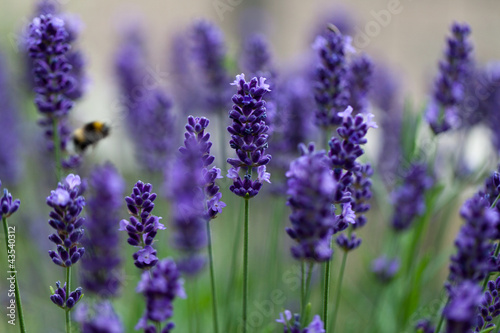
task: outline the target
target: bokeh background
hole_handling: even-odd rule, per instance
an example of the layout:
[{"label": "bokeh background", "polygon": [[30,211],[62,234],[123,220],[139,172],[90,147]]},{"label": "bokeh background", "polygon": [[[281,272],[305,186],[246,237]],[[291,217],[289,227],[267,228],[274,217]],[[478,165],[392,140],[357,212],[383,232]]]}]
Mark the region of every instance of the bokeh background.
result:
[{"label": "bokeh background", "polygon": [[[471,25],[475,59],[480,65],[500,58],[500,2],[493,0],[461,1],[453,0],[400,0],[303,1],[297,0],[257,1],[244,0],[194,1],[147,0],[141,1],[107,0],[60,0],[63,11],[78,15],[84,27],[78,43],[87,60],[87,76],[90,80],[85,95],[72,112],[71,121],[76,127],[90,120],[100,119],[110,123],[113,134],[89,153],[89,159],[95,163],[111,161],[127,179],[127,194],[136,179],[154,182],[155,178],[137,169],[132,146],[123,125],[117,101],[118,90],[112,61],[122,33],[131,23],[140,26],[146,33],[150,65],[160,74],[167,89],[176,84],[175,77],[169,74],[171,41],[175,35],[188,29],[195,19],[206,18],[220,26],[225,35],[229,56],[236,64],[244,37],[253,32],[265,33],[271,43],[274,62],[279,73],[298,65],[310,51],[314,37],[327,21],[349,22],[354,39],[353,46],[360,52],[365,52],[377,62],[389,66],[397,73],[401,84],[401,98],[411,102],[417,111],[425,105],[445,46],[444,41],[452,21],[465,22]],[[18,264],[24,273],[21,282],[30,332],[60,332],[62,316],[48,300],[49,286],[62,277],[45,254],[49,246],[46,236],[50,231],[46,222],[47,210],[42,193],[49,188],[36,164],[24,162],[21,186],[10,188],[15,197],[21,197],[23,211],[11,220],[19,225]],[[14,96],[21,96],[16,102],[34,125],[25,127],[25,138],[21,148],[25,157],[41,148],[34,145],[39,131],[35,124],[37,117],[31,100],[22,93],[24,65],[19,44],[23,28],[30,22],[35,4],[31,1],[0,0],[0,50],[5,53],[11,74]],[[388,197],[378,197],[376,206],[369,215],[369,225],[360,233],[366,240],[359,253],[354,254],[347,270],[345,304],[339,316],[345,332],[371,332],[369,322],[355,319],[365,311],[355,305],[371,299],[371,292],[359,287],[359,282],[367,274],[370,261],[383,245],[382,231],[385,227],[390,212],[384,210]],[[281,198],[282,213],[273,211],[265,200],[255,202],[255,227],[252,231],[254,252],[250,255],[252,261],[254,300],[251,311],[259,308],[258,302],[267,299],[273,288],[281,290],[291,299],[293,294],[297,265],[289,258],[288,243],[283,234],[282,262],[273,273],[265,265],[259,265],[259,258],[266,258],[267,222],[276,213],[285,226],[288,211]],[[233,241],[237,222],[241,220],[241,203],[232,197],[231,205],[214,228],[214,250],[216,256],[220,298],[240,289],[224,290],[230,259],[229,249]],[[444,278],[447,260],[451,251],[453,237],[458,227],[457,208],[452,202],[451,219],[457,223],[451,226],[443,248],[448,250],[435,254],[440,260],[429,280],[428,296],[422,296],[431,307]],[[118,312],[128,323],[134,323],[140,315],[141,302],[133,302],[136,274],[129,261],[125,268],[124,300],[115,303]],[[471,165],[478,165],[491,160],[492,151],[483,129],[478,128],[466,143]],[[199,318],[200,332],[207,332],[202,325],[209,325],[210,307],[207,273],[197,286],[201,308]],[[184,302],[176,310],[177,332],[184,332],[190,321],[189,312],[195,311]],[[273,322],[281,308],[261,311],[263,320],[268,323],[254,332],[271,332],[280,330]],[[381,134],[373,133],[366,151],[369,161],[384,153],[378,139]],[[399,13],[388,18],[388,24],[377,23],[376,15],[394,5]],[[8,327],[3,317],[0,321],[0,332],[15,332],[17,328]],[[168,214],[168,205],[164,204],[157,215]],[[0,301],[5,301],[3,277]],[[159,254],[170,255],[168,245]],[[223,319],[232,311],[221,310]],[[169,235],[164,235],[161,241],[168,243]],[[127,248],[123,256],[129,258],[131,253]],[[359,42],[364,32],[366,43]],[[230,74],[238,74],[236,65]],[[223,196],[232,196],[226,189]],[[211,132],[218,135],[215,125]],[[334,270],[338,268],[338,262],[334,262]],[[5,264],[3,252],[0,257]]]}]

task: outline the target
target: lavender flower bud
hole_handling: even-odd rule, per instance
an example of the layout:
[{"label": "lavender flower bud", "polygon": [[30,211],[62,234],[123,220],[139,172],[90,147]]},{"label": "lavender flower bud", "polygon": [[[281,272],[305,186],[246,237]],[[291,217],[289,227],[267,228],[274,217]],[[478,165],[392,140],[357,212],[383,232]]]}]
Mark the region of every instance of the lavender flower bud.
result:
[{"label": "lavender flower bud", "polygon": [[365,55],[353,59],[349,66],[347,77],[347,86],[349,90],[349,99],[348,103],[353,109],[356,114],[361,113],[363,114],[367,112],[368,102],[367,96],[371,85],[373,70],[373,65],[371,60]]},{"label": "lavender flower bud", "polygon": [[124,328],[122,322],[115,312],[111,303],[107,301],[103,301],[92,305],[92,306],[85,304],[80,305],[75,311],[75,321],[80,324],[81,333],[124,333]]},{"label": "lavender flower bud", "polygon": [[280,314],[280,318],[275,320],[276,322],[284,325],[284,333],[325,333],[324,325],[319,315],[315,315],[313,319],[310,324],[306,327],[302,327],[300,321],[300,315],[296,314],[292,315],[291,311],[287,310]]},{"label": "lavender flower bud", "polygon": [[481,288],[476,284],[470,281],[465,280],[451,290],[450,295],[450,300],[444,309],[443,314],[447,322],[446,331],[447,333],[466,332],[472,327],[476,318],[477,308],[481,300]]}]

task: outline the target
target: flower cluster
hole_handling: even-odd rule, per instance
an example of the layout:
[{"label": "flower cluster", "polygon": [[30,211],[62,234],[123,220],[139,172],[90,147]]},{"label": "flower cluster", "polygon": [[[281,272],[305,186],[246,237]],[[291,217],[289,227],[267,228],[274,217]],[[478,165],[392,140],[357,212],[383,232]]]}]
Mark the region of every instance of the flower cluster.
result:
[{"label": "flower cluster", "polygon": [[313,319],[310,324],[306,328],[302,328],[300,321],[300,315],[296,314],[292,315],[291,311],[285,309],[284,313],[280,313],[280,318],[275,321],[284,325],[284,333],[325,333],[324,325],[319,315],[315,315]]},{"label": "flower cluster", "polygon": [[[20,204],[20,200],[18,199],[13,200],[13,198],[6,188],[5,187],[3,191],[3,195],[0,199],[0,221],[4,218],[8,218],[9,217],[19,209]],[[0,180],[0,189],[2,186],[2,184]]]},{"label": "flower cluster", "polygon": [[123,194],[125,187],[124,181],[113,165],[107,164],[93,168],[90,177],[90,186],[94,193],[87,202],[88,217],[86,223],[87,236],[83,242],[88,254],[82,259],[82,283],[85,289],[102,297],[117,296],[120,286],[119,267],[121,262],[119,244],[119,237],[116,226],[119,222],[118,216],[122,203]]},{"label": "flower cluster", "polygon": [[67,293],[66,282],[62,288],[60,281],[57,281],[56,284],[57,289],[54,291],[52,291],[52,295],[50,297],[51,301],[62,309],[66,309],[71,310],[80,300],[82,296],[82,288],[80,287],[76,288],[74,292],[70,292],[68,296]]},{"label": "flower cluster", "polygon": [[153,72],[148,64],[145,41],[138,28],[132,27],[125,35],[115,57],[115,70],[120,90],[120,107],[124,113],[129,135],[134,145],[136,158],[140,165],[147,170],[153,172],[164,172],[168,165],[173,148],[173,137],[175,137],[175,120],[172,114],[172,101],[155,81],[152,85],[150,81],[163,80],[162,73]]},{"label": "flower cluster", "polygon": [[389,283],[398,272],[400,267],[400,261],[398,257],[391,259],[384,255],[383,255],[373,260],[371,269],[379,281],[383,283]]},{"label": "flower cluster", "polygon": [[[30,26],[30,32],[27,41],[29,55],[33,60],[33,74],[35,78],[35,104],[45,118],[38,121],[45,130],[45,135],[49,140],[48,148],[53,151],[55,142],[50,141],[53,137],[54,128],[58,131],[61,150],[65,152],[71,131],[67,123],[67,116],[73,105],[73,101],[69,96],[75,85],[75,79],[68,74],[73,68],[67,58],[70,47],[70,36],[66,28],[64,19],[48,14],[34,18]],[[70,157],[62,163],[64,167],[71,168],[78,166],[82,160],[76,155]]]},{"label": "flower cluster", "polygon": [[57,231],[48,237],[57,247],[57,252],[50,250],[49,255],[55,264],[62,267],[69,267],[78,262],[85,252],[85,248],[81,246],[80,242],[84,233],[82,226],[86,219],[79,216],[85,205],[85,200],[82,195],[84,191],[80,177],[76,175],[71,174],[66,177],[64,183],[59,183],[57,189],[52,191],[50,196],[46,200],[47,205],[54,209],[49,213],[50,218],[48,222],[51,227]]},{"label": "flower cluster", "polygon": [[[329,142],[330,149],[328,153],[331,168],[333,168],[333,177],[338,184],[333,203],[341,205],[342,209],[341,219],[334,229],[334,234],[346,229],[350,223],[361,223],[356,227],[361,227],[366,224],[366,219],[363,214],[369,210],[370,206],[367,201],[372,197],[370,176],[374,173],[370,164],[363,165],[356,160],[365,153],[360,146],[367,142],[366,135],[370,128],[378,128],[371,113],[352,115],[353,109],[349,105],[343,112],[339,112],[337,116],[341,117],[342,123],[337,129],[338,136],[333,136]],[[349,237],[342,235],[337,239],[337,244],[346,251],[358,248],[362,241],[353,234]]]},{"label": "flower cluster", "polygon": [[373,62],[365,55],[356,58],[349,64],[349,68],[347,76],[347,85],[349,92],[349,98],[348,105],[352,106],[356,114],[357,113],[367,113],[368,101],[367,95],[371,85],[373,70]]},{"label": "flower cluster", "polygon": [[156,250],[152,246],[153,242],[158,230],[164,230],[165,226],[159,221],[161,218],[151,214],[155,206],[154,201],[157,197],[156,193],[151,192],[153,189],[150,183],[145,184],[139,180],[134,186],[130,196],[125,197],[125,201],[127,205],[128,210],[131,215],[128,221],[124,219],[120,221],[120,231],[126,231],[129,237],[127,241],[130,245],[142,248],[133,254],[134,263],[138,268],[147,270],[156,265],[158,261]]},{"label": "flower cluster", "polygon": [[423,214],[425,210],[425,191],[433,186],[433,179],[427,175],[427,169],[425,165],[417,163],[411,165],[409,169],[403,178],[403,182],[401,186],[394,190],[391,196],[395,211],[391,223],[392,227],[397,231],[407,230],[411,225],[415,218]]},{"label": "flower cluster", "polygon": [[433,97],[426,112],[426,119],[434,133],[437,134],[447,131],[458,125],[459,116],[458,109],[464,98],[465,81],[471,69],[472,63],[471,56],[472,50],[472,46],[467,38],[470,33],[470,27],[466,24],[462,24],[454,23],[451,28],[452,36],[448,38],[447,42],[448,46],[445,56],[445,60],[439,63],[440,74],[435,83],[435,88]]},{"label": "flower cluster", "polygon": [[226,51],[222,31],[212,23],[204,20],[200,20],[193,25],[192,34],[192,57],[199,71],[198,75],[201,79],[205,88],[204,95],[210,112],[217,114],[222,113],[227,107],[227,101],[230,93],[227,87],[228,75],[224,67],[224,63]]},{"label": "flower cluster", "polygon": [[[142,293],[146,300],[146,311],[136,326],[136,330],[141,329],[149,333],[169,333],[175,326],[172,322],[168,322],[160,332],[156,330],[156,324],[160,324],[165,321],[171,318],[173,314],[173,302],[176,297],[183,298],[187,298],[183,286],[183,281],[180,277],[180,274],[174,261],[170,259],[165,259],[157,263],[159,264],[155,268],[151,270],[151,275],[147,272],[143,272],[141,279],[137,287],[137,292]],[[154,323],[155,324],[148,324],[148,320]]]},{"label": "flower cluster", "polygon": [[172,171],[173,175],[172,196],[175,202],[175,214],[173,219],[176,232],[174,238],[175,246],[187,254],[187,257],[178,262],[180,271],[193,275],[203,268],[206,259],[198,253],[207,245],[206,223],[221,213],[226,204],[220,200],[222,196],[216,183],[216,179],[222,178],[220,169],[210,166],[216,158],[210,154],[211,145],[210,134],[205,132],[209,124],[209,119],[189,116],[185,134],[184,145],[178,149],[180,153]]},{"label": "flower cluster", "polygon": [[496,235],[496,231],[499,221],[499,215],[495,210],[491,209],[488,200],[477,194],[474,197],[465,202],[460,211],[461,216],[465,219],[465,223],[461,228],[455,240],[455,245],[457,249],[457,253],[451,257],[450,272],[449,278],[452,283],[460,283],[466,280],[476,283],[480,282],[490,270],[489,258],[492,247],[490,240]]},{"label": "flower cluster", "polygon": [[298,260],[313,260],[319,262],[327,261],[331,258],[332,252],[330,245],[333,228],[336,222],[336,217],[332,212],[332,203],[337,185],[333,178],[328,159],[324,151],[314,152],[314,144],[307,147],[300,145],[302,156],[292,162],[289,171],[285,174],[288,178],[288,204],[292,210],[290,217],[292,227],[286,229],[288,235],[299,243],[292,247],[292,255]]},{"label": "flower cluster", "polygon": [[[228,178],[233,179],[233,185],[230,186],[230,190],[238,196],[251,198],[258,194],[264,181],[270,182],[270,174],[266,172],[266,165],[271,161],[271,156],[265,152],[268,146],[268,127],[265,121],[267,116],[266,111],[266,104],[262,97],[270,90],[263,77],[254,77],[247,83],[244,73],[236,76],[236,80],[231,84],[238,87],[238,92],[232,98],[234,104],[232,109],[229,113],[229,118],[232,119],[232,124],[227,129],[231,136],[230,147],[236,150],[237,158],[228,158],[227,162],[232,166],[228,173]],[[258,175],[257,180],[252,180],[252,170],[257,167]],[[246,172],[243,181],[239,174],[240,168]]]},{"label": "flower cluster", "polygon": [[450,290],[450,299],[443,311],[443,315],[447,322],[446,333],[464,332],[468,332],[474,325],[476,318],[477,308],[481,301],[482,294],[481,289],[478,285],[471,281],[465,281]]},{"label": "flower cluster", "polygon": [[487,289],[484,293],[478,309],[479,313],[475,330],[474,332],[480,332],[484,330],[494,326],[492,322],[494,318],[498,317],[500,314],[500,277],[493,281],[488,281]]},{"label": "flower cluster", "polygon": [[349,96],[345,55],[346,47],[349,47],[350,39],[335,31],[328,29],[325,34],[318,36],[314,43],[314,47],[319,56],[319,63],[315,73],[315,89],[314,94],[317,106],[316,115],[316,123],[319,127],[326,128],[336,127],[342,123],[342,117],[337,114],[343,111],[348,106]]},{"label": "flower cluster", "polygon": [[98,332],[103,333],[124,333],[124,328],[122,322],[114,310],[112,304],[108,301],[101,301],[103,302],[96,303],[91,306],[84,304],[79,306],[75,313],[75,319],[80,325],[81,333],[94,333]]}]

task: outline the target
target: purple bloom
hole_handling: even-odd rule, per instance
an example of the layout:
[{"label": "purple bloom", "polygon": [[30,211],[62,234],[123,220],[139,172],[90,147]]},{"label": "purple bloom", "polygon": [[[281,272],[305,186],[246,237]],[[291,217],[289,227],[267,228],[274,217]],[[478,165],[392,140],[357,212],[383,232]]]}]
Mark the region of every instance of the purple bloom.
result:
[{"label": "purple bloom", "polygon": [[485,329],[495,326],[493,320],[500,315],[500,277],[493,281],[488,281],[487,288],[482,297],[478,310],[479,314],[477,319],[476,328],[474,332],[480,332]]},{"label": "purple bloom", "polygon": [[193,275],[199,272],[204,267],[205,257],[199,253],[207,244],[206,223],[215,218],[218,213],[222,212],[222,208],[226,206],[224,202],[220,201],[222,196],[215,181],[221,177],[221,170],[215,167],[210,167],[215,158],[210,153],[211,143],[210,134],[205,132],[209,124],[209,119],[189,116],[186,126],[184,145],[179,148],[179,154],[173,169],[173,174],[172,197],[174,201],[175,212],[173,220],[175,228],[174,242],[176,247],[185,253],[185,257],[178,262],[179,269],[183,272]]},{"label": "purple bloom", "polygon": [[121,261],[118,230],[115,229],[119,221],[117,217],[122,206],[122,201],[125,184],[123,179],[113,165],[107,164],[93,168],[90,177],[90,185],[93,194],[88,199],[87,209],[89,213],[86,223],[87,227],[86,231],[87,235],[84,242],[88,254],[83,258],[82,283],[87,292],[91,292],[104,297],[117,296],[121,282],[119,268]]},{"label": "purple bloom", "polygon": [[367,96],[372,84],[373,64],[371,60],[365,55],[353,59],[349,66],[347,77],[347,86],[349,90],[349,99],[348,104],[353,108],[355,113],[367,113],[368,101]]},{"label": "purple bloom", "polygon": [[62,288],[59,280],[55,283],[57,288],[54,292],[50,297],[51,301],[58,306],[63,309],[71,310],[81,299],[82,293],[82,288],[78,287],[72,292],[67,296],[66,282]]},{"label": "purple bloom", "polygon": [[435,333],[435,328],[429,320],[425,320],[425,319],[419,321],[416,326],[417,333]]},{"label": "purple bloom", "polygon": [[252,77],[257,77],[261,76],[269,78],[274,76],[274,69],[271,61],[272,57],[269,47],[269,43],[264,35],[256,34],[251,34],[245,41],[241,57],[241,68]]},{"label": "purple bloom", "polygon": [[2,129],[0,132],[0,178],[8,179],[11,184],[19,182],[21,166],[20,161],[21,134],[20,121],[18,111],[12,97],[13,89],[11,89],[12,84],[10,75],[4,54],[0,52],[0,106],[0,124],[2,124]]},{"label": "purple bloom", "polygon": [[157,197],[156,193],[152,193],[153,187],[150,183],[145,184],[139,180],[135,185],[130,196],[125,197],[125,201],[129,212],[132,216],[127,220],[120,220],[120,231],[126,231],[129,237],[127,241],[130,245],[141,248],[137,252],[133,254],[134,264],[141,269],[147,270],[156,265],[158,259],[155,260],[156,251],[152,247],[153,242],[158,230],[162,230],[166,227],[159,222],[160,218],[151,214],[155,206],[154,201]]},{"label": "purple bloom", "polygon": [[[38,122],[45,130],[45,136],[52,139],[53,135],[53,125],[56,124],[60,139],[61,149],[65,153],[71,131],[67,124],[67,117],[74,104],[70,96],[75,86],[75,80],[70,74],[73,66],[67,59],[71,46],[71,37],[66,28],[66,23],[62,18],[48,14],[34,18],[30,26],[30,32],[27,41],[28,52],[33,61],[33,71],[35,86],[35,105],[44,117]],[[63,166],[68,167],[78,166],[80,159],[69,156],[69,160],[63,160]],[[53,141],[48,144],[49,150],[53,150]]]},{"label": "purple bloom", "polygon": [[447,322],[446,332],[449,333],[464,332],[468,332],[476,320],[477,308],[481,301],[481,288],[473,282],[466,280],[455,287],[454,286],[450,292],[450,300],[444,309],[443,314]]},{"label": "purple bloom", "polygon": [[425,210],[425,191],[433,186],[433,179],[427,175],[426,165],[422,164],[412,164],[406,174],[403,178],[403,182],[401,186],[394,190],[391,196],[393,204],[395,208],[394,214],[391,223],[392,227],[397,231],[407,230],[415,219],[423,214]]},{"label": "purple bloom", "polygon": [[201,79],[202,85],[205,88],[203,92],[206,101],[205,104],[210,113],[220,114],[229,107],[227,102],[230,96],[230,92],[227,87],[228,75],[224,65],[226,50],[222,31],[212,23],[204,20],[200,20],[193,25],[191,38],[192,42],[192,56],[198,70],[198,80]]},{"label": "purple bloom", "polygon": [[[252,180],[252,170],[269,163],[271,159],[271,155],[265,153],[268,146],[268,127],[265,121],[267,116],[266,111],[266,104],[262,96],[269,91],[269,86],[265,82],[266,79],[262,77],[255,77],[248,82],[246,82],[244,73],[236,76],[236,80],[231,84],[238,87],[238,92],[232,98],[234,105],[228,116],[232,119],[232,124],[227,129],[231,135],[230,146],[236,150],[237,158],[228,158],[227,162],[232,166],[227,176],[233,180],[233,185],[230,186],[230,190],[234,193],[239,196],[251,198],[257,195],[262,185],[262,179]],[[246,173],[242,180],[238,173],[239,167]],[[265,167],[260,169],[259,174],[265,175]],[[265,176],[268,181],[269,177]]]},{"label": "purple bloom", "polygon": [[316,81],[315,86],[315,98],[317,107],[316,114],[316,123],[319,127],[326,128],[336,127],[342,123],[342,118],[337,114],[345,109],[348,105],[349,97],[349,91],[347,85],[347,71],[345,57],[345,49],[350,40],[342,35],[327,28],[326,33],[317,37],[314,43],[314,48],[318,54],[320,62],[316,70],[315,77]]},{"label": "purple bloom", "polygon": [[[156,331],[155,326],[148,324],[148,320],[154,323],[161,323],[170,319],[173,314],[173,302],[177,297],[182,298],[186,297],[183,286],[183,281],[180,277],[180,273],[174,261],[170,259],[165,259],[157,263],[156,267],[151,270],[151,274],[147,272],[143,272],[141,279],[137,287],[137,292],[142,293],[146,300],[146,310],[143,316],[137,325],[135,329],[143,329],[147,332],[152,332],[161,333]],[[173,323],[168,323],[169,330],[173,328]]]},{"label": "purple bloom", "polygon": [[447,39],[447,48],[444,61],[439,64],[440,73],[435,82],[435,88],[433,96],[426,112],[426,119],[434,133],[437,134],[447,131],[459,125],[458,105],[462,103],[464,98],[465,82],[471,69],[472,63],[471,57],[472,47],[467,38],[470,33],[470,27],[466,24],[462,24],[454,23],[451,28],[452,36]]},{"label": "purple bloom", "polygon": [[[20,200],[18,199],[13,200],[13,198],[6,188],[4,188],[3,191],[3,195],[0,199],[0,220],[4,219],[2,218],[7,218],[17,211],[20,205]],[[1,181],[0,180],[0,189],[2,185]]]},{"label": "purple bloom", "polygon": [[91,306],[84,304],[78,307],[75,313],[75,320],[80,324],[81,332],[84,333],[121,333],[125,332],[122,322],[114,310],[112,304],[108,301],[102,301]]},{"label": "purple bloom", "polygon": [[362,240],[354,233],[349,237],[344,234],[341,234],[341,235],[337,237],[336,242],[339,247],[345,251],[349,251],[353,250],[357,248],[361,245]]},{"label": "purple bloom", "polygon": [[384,255],[383,255],[373,260],[371,270],[382,283],[386,283],[390,282],[399,270],[400,266],[400,261],[398,257],[391,259]]},{"label": "purple bloom", "polygon": [[288,204],[292,210],[290,217],[292,227],[286,229],[288,235],[298,243],[292,247],[292,255],[298,260],[311,260],[322,262],[330,259],[333,251],[330,247],[331,236],[337,219],[332,212],[332,204],[337,185],[333,178],[328,159],[323,151],[315,152],[312,144],[307,148],[301,144],[302,156],[292,162],[286,175],[288,179]]},{"label": "purple bloom", "polygon": [[325,333],[324,325],[319,315],[315,315],[313,319],[310,324],[306,327],[302,327],[300,322],[300,318],[299,314],[292,315],[291,311],[285,309],[284,313],[280,313],[280,318],[276,320],[276,322],[284,325],[284,333]]},{"label": "purple bloom", "polygon": [[57,247],[57,252],[50,250],[49,255],[54,263],[59,266],[65,267],[69,267],[78,262],[85,252],[85,248],[81,244],[81,240],[84,233],[82,226],[85,221],[84,217],[79,217],[85,205],[85,200],[82,195],[83,189],[79,176],[71,174],[66,177],[64,183],[59,183],[57,189],[53,191],[46,201],[49,206],[53,209],[50,213],[49,225],[57,231],[48,237]]},{"label": "purple bloom", "polygon": [[474,197],[466,201],[462,207],[460,213],[465,220],[465,224],[461,228],[455,240],[455,245],[457,249],[457,253],[451,257],[449,281],[453,283],[458,284],[466,280],[477,283],[484,279],[486,275],[490,270],[489,258],[492,247],[490,241],[495,238],[499,220],[499,215],[497,211],[490,208],[489,202],[484,198],[477,194]]}]

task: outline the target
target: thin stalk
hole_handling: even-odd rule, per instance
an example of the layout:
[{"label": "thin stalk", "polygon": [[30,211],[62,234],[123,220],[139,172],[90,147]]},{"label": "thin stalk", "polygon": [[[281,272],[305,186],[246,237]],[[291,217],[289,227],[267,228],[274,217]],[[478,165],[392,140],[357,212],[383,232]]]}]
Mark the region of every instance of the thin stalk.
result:
[{"label": "thin stalk", "polygon": [[54,153],[56,172],[57,181],[59,182],[62,178],[62,171],[61,154],[60,139],[59,135],[58,122],[56,118],[52,118],[53,126],[53,137],[54,149]]},{"label": "thin stalk", "polygon": [[[65,304],[68,299],[71,289],[71,265],[70,267],[66,267],[66,295]],[[65,315],[66,331],[67,333],[71,333],[71,324],[70,309],[65,308]]]},{"label": "thin stalk", "polygon": [[[25,333],[26,331],[24,320],[23,310],[21,300],[18,281],[17,276],[17,271],[15,267],[12,267],[12,270],[9,266],[8,271],[13,271],[15,275],[14,284],[15,282],[15,297],[18,314],[20,328],[20,332]],[[9,249],[8,240],[8,226],[7,219],[8,218],[4,217],[2,219],[5,238],[7,262],[8,262]]]},{"label": "thin stalk", "polygon": [[[228,290],[230,291],[234,289],[235,280],[235,276],[237,271],[237,258],[238,250],[240,242],[242,223],[237,223],[233,246],[232,246],[230,271],[229,286]],[[228,311],[229,315],[229,319],[226,327],[226,331],[230,331],[233,317],[231,314],[231,311]],[[226,308],[230,302],[230,298],[234,294],[230,292],[226,292]],[[241,216],[241,211],[242,205],[240,208],[238,218]],[[228,309],[232,309],[231,305]]]},{"label": "thin stalk", "polygon": [[324,279],[323,290],[323,320],[325,328],[325,332],[327,332],[328,315],[328,311],[329,297],[330,290],[329,286],[330,282],[331,259],[325,263],[324,268],[324,276],[323,281]]},{"label": "thin stalk", "polygon": [[212,310],[213,319],[214,333],[218,333],[218,326],[217,303],[217,297],[215,279],[214,266],[211,235],[210,220],[206,222],[207,228],[208,248],[209,260],[210,272],[211,288],[212,298],[212,302],[213,312]]},{"label": "thin stalk", "polygon": [[[441,328],[444,321],[444,317],[443,312],[442,310],[441,313],[439,321],[437,327],[436,325],[436,329],[435,332],[438,333],[441,331]],[[449,296],[447,300],[445,307],[447,305],[449,301]]]},{"label": "thin stalk", "polygon": [[305,261],[302,261],[301,264],[301,286],[300,290],[301,312],[301,319],[304,318],[302,317],[305,306],[305,286],[306,282],[305,265]]},{"label": "thin stalk", "polygon": [[[335,330],[336,320],[337,315],[339,306],[341,290],[342,283],[346,264],[347,259],[348,251],[345,250],[343,256],[340,270],[336,288],[335,305],[335,306],[332,319],[333,319],[333,321],[332,325],[333,331]],[[325,326],[325,330],[326,332],[326,328]]]},{"label": "thin stalk", "polygon": [[244,266],[243,279],[243,311],[242,315],[243,319],[243,332],[246,333],[247,331],[247,307],[248,285],[248,244],[249,232],[248,228],[249,220],[249,198],[245,197],[244,229],[244,245],[243,262]]},{"label": "thin stalk", "polygon": [[301,311],[301,317],[302,325],[305,326],[305,325],[308,320],[308,318],[306,318],[306,313],[307,313],[306,309],[309,301],[311,280],[314,262],[310,260],[308,267],[308,269],[306,275],[307,275],[305,283],[304,298],[303,305]]}]

